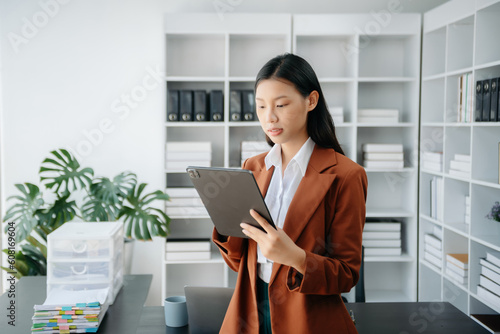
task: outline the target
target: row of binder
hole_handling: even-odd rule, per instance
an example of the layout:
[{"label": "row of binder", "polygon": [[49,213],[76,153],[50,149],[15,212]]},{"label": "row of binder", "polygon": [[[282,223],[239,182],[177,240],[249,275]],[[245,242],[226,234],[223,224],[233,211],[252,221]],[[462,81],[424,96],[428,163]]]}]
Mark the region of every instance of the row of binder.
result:
[{"label": "row of binder", "polygon": [[499,100],[500,96],[498,89],[498,85],[500,84],[500,78],[491,78],[493,79],[480,80],[476,81],[476,100],[475,117],[475,121],[486,122],[495,122],[500,121],[500,116],[498,110],[500,104]]},{"label": "row of binder", "polygon": [[181,121],[185,122],[194,121],[223,121],[224,108],[223,95],[222,90],[213,90],[207,93],[205,90],[177,90],[169,89],[167,95],[167,120],[171,122]]}]

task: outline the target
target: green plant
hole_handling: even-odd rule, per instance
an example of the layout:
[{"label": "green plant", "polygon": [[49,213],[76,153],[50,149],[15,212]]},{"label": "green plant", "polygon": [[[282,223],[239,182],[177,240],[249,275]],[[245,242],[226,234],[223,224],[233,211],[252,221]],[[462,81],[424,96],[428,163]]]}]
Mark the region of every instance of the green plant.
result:
[{"label": "green plant", "polygon": [[[30,183],[16,184],[19,194],[7,198],[14,203],[8,208],[4,221],[12,221],[16,223],[15,237],[20,249],[15,255],[15,269],[18,276],[46,275],[47,235],[65,223],[72,220],[87,221],[113,221],[120,220],[124,222],[125,237],[141,240],[151,240],[153,236],[166,237],[169,231],[170,218],[161,210],[152,205],[158,201],[170,200],[167,194],[159,190],[145,194],[146,183],[138,184],[136,175],[131,172],[122,172],[111,179],[104,177],[94,177],[94,170],[88,167],[82,168],[74,156],[64,149],[59,149],[51,152],[50,156],[43,161],[39,171],[40,181],[46,190],[44,194],[37,185]],[[2,269],[9,271],[7,267]]]}]

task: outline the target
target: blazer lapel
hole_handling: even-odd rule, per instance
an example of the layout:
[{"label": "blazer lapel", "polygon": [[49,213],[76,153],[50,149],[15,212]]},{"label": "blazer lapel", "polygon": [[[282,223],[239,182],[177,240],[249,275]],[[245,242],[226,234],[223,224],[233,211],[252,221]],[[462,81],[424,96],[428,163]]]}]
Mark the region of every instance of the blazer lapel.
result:
[{"label": "blazer lapel", "polygon": [[[336,159],[334,151],[330,149],[321,148],[316,145],[310,160],[306,173],[302,179],[289,207],[284,224],[283,230],[295,243],[319,205],[323,201],[325,196],[336,176],[335,174],[327,173],[321,173],[326,169],[336,164]],[[270,282],[271,284],[282,264],[274,263]]]},{"label": "blazer lapel", "polygon": [[252,171],[253,174],[259,188],[264,199],[265,197],[268,189],[274,170],[274,166],[267,170],[266,171],[265,166],[262,170],[258,171]]}]

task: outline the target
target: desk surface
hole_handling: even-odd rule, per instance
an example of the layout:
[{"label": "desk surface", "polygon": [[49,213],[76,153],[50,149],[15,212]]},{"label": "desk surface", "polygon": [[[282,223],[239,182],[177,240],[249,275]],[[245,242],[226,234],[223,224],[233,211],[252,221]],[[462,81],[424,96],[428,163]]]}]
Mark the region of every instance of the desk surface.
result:
[{"label": "desk surface", "polygon": [[[347,310],[353,310],[359,334],[407,334],[411,333],[438,334],[454,334],[459,333],[476,334],[485,334],[489,332],[448,302],[412,302],[408,303],[346,303]],[[188,326],[177,328],[165,327],[163,307],[145,307],[142,313],[137,334],[155,334],[159,333],[176,334],[189,334]]]},{"label": "desk surface", "polygon": [[[110,306],[99,328],[98,333],[103,334],[135,334],[137,330],[143,307],[146,300],[149,289],[152,279],[152,275],[126,275],[124,278],[124,285],[115,300],[113,305]],[[36,276],[34,277],[24,277],[16,284],[15,293],[15,298],[9,298],[8,293],[4,293],[0,298],[0,333],[16,334],[19,333],[25,334],[31,332],[32,321],[31,319],[34,313],[33,304],[42,304],[46,297],[46,276]],[[13,299],[16,307],[15,322],[15,327],[8,325],[7,308],[10,304]],[[164,319],[162,321],[164,325]]]}]

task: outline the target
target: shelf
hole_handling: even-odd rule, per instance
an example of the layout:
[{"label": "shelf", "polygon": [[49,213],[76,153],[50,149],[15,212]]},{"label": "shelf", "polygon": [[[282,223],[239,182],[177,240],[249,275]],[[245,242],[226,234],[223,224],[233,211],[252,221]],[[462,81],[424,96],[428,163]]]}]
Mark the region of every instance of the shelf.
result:
[{"label": "shelf", "polygon": [[444,228],[460,235],[464,237],[469,237],[469,232],[468,234],[469,226],[470,225],[463,223],[446,223],[446,221],[443,225]]},{"label": "shelf", "polygon": [[487,187],[498,189],[500,189],[500,185],[499,183],[495,183],[495,180],[485,181],[472,179],[471,182],[471,183]]},{"label": "shelf", "polygon": [[446,124],[442,122],[422,122],[421,125],[423,127],[442,127]]},{"label": "shelf", "polygon": [[414,258],[408,255],[404,254],[400,256],[365,256],[364,261],[367,262],[413,262]]},{"label": "shelf", "polygon": [[492,309],[496,312],[500,313],[500,306],[498,306],[492,303],[487,300],[484,299],[476,294],[471,292],[470,295],[487,306]]},{"label": "shelf", "polygon": [[493,67],[500,66],[500,60],[496,61],[495,61],[478,65],[475,66],[474,69],[477,70],[487,69]]},{"label": "shelf", "polygon": [[351,83],[356,82],[356,79],[351,77],[337,77],[339,78],[333,77],[319,77],[318,80],[321,83]]},{"label": "shelf", "polygon": [[167,82],[223,82],[225,81],[225,77],[212,77],[192,76],[167,76],[166,79]]},{"label": "shelf", "polygon": [[423,82],[432,81],[437,79],[441,79],[445,78],[446,74],[445,72],[441,73],[428,76],[423,77],[422,80]]},{"label": "shelf", "polygon": [[169,260],[164,260],[165,265],[166,264],[183,264],[187,265],[194,264],[216,264],[225,263],[220,253],[212,253],[212,258],[209,260],[175,260],[177,261]]},{"label": "shelf", "polygon": [[365,171],[368,173],[410,173],[415,171],[415,168],[411,167],[404,167],[406,168],[399,169],[389,168],[385,169],[379,168],[365,168]]},{"label": "shelf", "polygon": [[421,168],[420,170],[423,174],[424,173],[437,176],[442,176],[440,177],[444,176],[444,173],[442,172],[435,171]]},{"label": "shelf", "polygon": [[228,125],[231,127],[259,127],[261,126],[259,122],[257,121],[250,121],[246,122],[228,122]]},{"label": "shelf", "polygon": [[382,209],[376,208],[371,208],[367,207],[366,210],[366,217],[369,218],[381,218],[385,217],[390,218],[396,218],[413,217],[415,213],[413,213],[401,208]]},{"label": "shelf", "polygon": [[424,259],[420,259],[420,263],[426,267],[427,268],[433,271],[439,275],[443,274],[442,273],[442,270],[434,265],[430,263]]},{"label": "shelf", "polygon": [[222,127],[224,126],[224,122],[165,122],[165,126],[168,127]]},{"label": "shelf", "polygon": [[[494,250],[500,252],[500,246],[494,244],[489,241],[491,240],[486,240],[483,238],[490,238],[487,236],[477,237],[471,234],[470,239],[476,242]],[[493,237],[492,240],[493,241],[497,240],[497,237]]]},{"label": "shelf", "polygon": [[417,82],[418,78],[412,77],[360,77],[359,79],[358,77],[358,82],[392,82],[396,83],[401,82]]},{"label": "shelf", "polygon": [[240,77],[230,76],[228,80],[231,82],[251,82],[252,84],[255,83],[255,79],[257,78],[248,76]]},{"label": "shelf", "polygon": [[414,123],[357,123],[355,124],[359,127],[413,127],[417,125]]},{"label": "shelf", "polygon": [[473,123],[459,122],[448,122],[443,124],[445,125],[443,126],[450,127],[471,127]]},{"label": "shelf", "polygon": [[425,214],[420,213],[420,217],[428,221],[440,226],[444,226],[443,223]]}]

